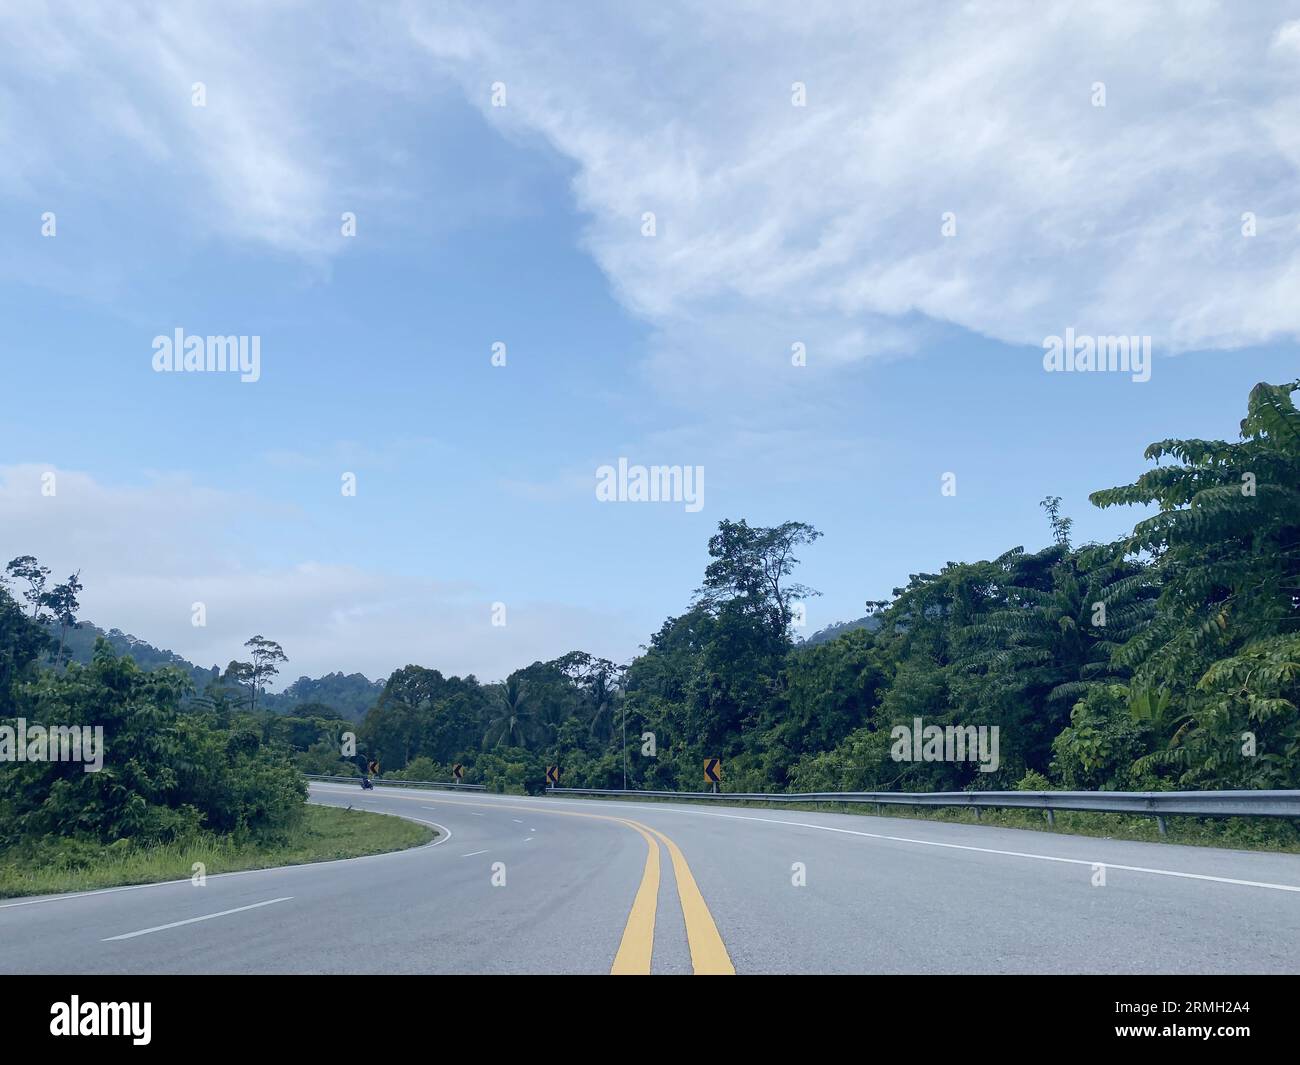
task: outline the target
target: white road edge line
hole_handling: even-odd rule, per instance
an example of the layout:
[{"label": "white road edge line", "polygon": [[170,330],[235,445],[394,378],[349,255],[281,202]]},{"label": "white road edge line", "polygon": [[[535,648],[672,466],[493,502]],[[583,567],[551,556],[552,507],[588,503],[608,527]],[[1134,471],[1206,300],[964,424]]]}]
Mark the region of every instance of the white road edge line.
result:
[{"label": "white road edge line", "polygon": [[488,852],[487,849],[468,853],[461,856],[462,857],[466,857],[477,856]]},{"label": "white road edge line", "polygon": [[131,939],[140,936],[209,920],[255,909],[286,901],[291,901],[294,897],[281,897],[249,905],[144,929],[111,937],[101,940],[101,942],[111,942]]},{"label": "white road edge line", "polygon": [[[809,823],[701,810],[686,810],[657,803],[630,803],[600,802],[603,807],[636,810],[646,813],[658,812],[770,823],[888,841],[1060,863],[1094,867],[1103,866],[1108,869],[1289,892],[1300,893],[1300,885],[1273,883],[1155,868],[1134,866],[1101,860],[1071,858],[974,846],[874,833]],[[541,801],[565,805],[590,807],[590,801],[546,799]],[[512,796],[511,800],[518,801],[526,797]],[[443,805],[458,805],[447,800]]]},{"label": "white road edge line", "polygon": [[[213,874],[207,876],[208,881],[280,871],[306,869],[348,862],[360,862],[416,853],[441,845],[451,837],[451,832],[443,825],[408,815],[392,813],[397,816],[439,828],[443,834],[436,839],[418,847],[347,858]],[[121,886],[4,903],[0,903],[0,910],[83,898],[107,894],[192,883],[191,877],[177,880]],[[315,803],[313,805],[332,806],[336,804]]]}]

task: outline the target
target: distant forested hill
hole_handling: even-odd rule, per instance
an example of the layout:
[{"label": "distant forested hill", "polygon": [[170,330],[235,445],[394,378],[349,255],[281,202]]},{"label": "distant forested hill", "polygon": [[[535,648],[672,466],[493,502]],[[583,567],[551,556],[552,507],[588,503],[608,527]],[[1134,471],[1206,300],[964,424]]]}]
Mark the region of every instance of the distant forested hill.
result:
[{"label": "distant forested hill", "polygon": [[[205,670],[171,651],[158,648],[141,639],[115,628],[106,631],[89,622],[82,622],[74,629],[67,630],[66,639],[66,650],[70,660],[85,665],[90,664],[96,639],[102,636],[119,655],[130,655],[142,669],[152,670],[165,666],[173,666],[187,672],[200,692],[212,680],[221,674],[217,665]],[[57,625],[49,627],[56,642],[58,637]]]},{"label": "distant forested hill", "polygon": [[[279,713],[290,714],[305,704],[322,704],[349,719],[360,720],[376,702],[384,687],[384,680],[372,681],[360,673],[348,674],[335,672],[320,678],[301,677],[280,693],[266,693],[259,697],[259,705]],[[91,662],[95,640],[102,635],[118,654],[130,655],[142,669],[149,671],[166,666],[179,668],[191,677],[197,693],[202,693],[209,683],[220,678],[222,669],[219,665],[203,668],[168,650],[158,648],[147,642],[115,628],[106,631],[88,622],[83,622],[66,634],[66,647],[71,660],[84,665]],[[243,649],[235,649],[232,657],[240,657]],[[51,628],[57,641],[57,628]]]},{"label": "distant forested hill", "polygon": [[267,707],[278,712],[290,714],[301,706],[311,703],[326,705],[344,717],[359,721],[377,701],[385,686],[385,680],[372,681],[360,673],[347,674],[334,672],[319,678],[300,677],[282,693],[263,696]]},{"label": "distant forested hill", "polygon": [[818,631],[802,642],[802,646],[810,647],[829,642],[848,632],[863,628],[871,633],[880,629],[881,621],[880,616],[870,615],[851,621],[843,622],[832,625]]}]

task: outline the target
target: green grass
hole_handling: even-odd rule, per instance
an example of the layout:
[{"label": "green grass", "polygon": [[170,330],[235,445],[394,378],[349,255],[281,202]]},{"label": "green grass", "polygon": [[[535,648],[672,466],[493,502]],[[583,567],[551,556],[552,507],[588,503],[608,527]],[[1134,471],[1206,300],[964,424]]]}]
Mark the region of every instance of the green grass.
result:
[{"label": "green grass", "polygon": [[302,822],[273,840],[237,840],[206,834],[189,841],[150,847],[137,847],[125,839],[110,845],[67,840],[48,840],[31,847],[0,853],[0,898],[42,894],[55,894],[191,878],[195,863],[203,863],[207,875],[360,856],[410,848],[429,842],[438,834],[428,827],[396,816],[307,804]]}]

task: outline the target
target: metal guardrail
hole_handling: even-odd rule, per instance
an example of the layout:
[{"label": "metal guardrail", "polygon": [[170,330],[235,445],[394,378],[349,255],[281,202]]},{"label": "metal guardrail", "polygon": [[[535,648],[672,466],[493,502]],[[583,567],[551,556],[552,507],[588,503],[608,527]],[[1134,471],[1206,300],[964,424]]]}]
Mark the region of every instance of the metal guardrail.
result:
[{"label": "metal guardrail", "polygon": [[[370,781],[377,786],[390,786],[413,787],[448,788],[457,790],[476,791],[486,790],[486,785],[481,784],[468,784],[449,782],[410,781],[406,780],[377,778],[372,777]],[[360,785],[361,777],[355,776],[303,774],[309,781],[338,782]]]},{"label": "metal guardrail", "polygon": [[[1138,792],[1034,791],[886,792],[726,793],[548,787],[545,793],[633,799],[665,799],[733,802],[866,804],[929,807],[986,808],[1036,809],[1045,811],[1049,824],[1054,824],[1055,811],[1137,814],[1156,817],[1162,834],[1166,831],[1166,816],[1300,818],[1300,790],[1265,790]],[[371,778],[376,786],[443,788],[470,791],[485,791],[487,785]],[[359,784],[360,776],[304,774],[310,780]]]},{"label": "metal guardrail", "polygon": [[1166,830],[1165,817],[1176,815],[1219,817],[1253,816],[1300,819],[1300,790],[1181,791],[1173,792],[990,791],[917,793],[889,792],[725,793],[603,789],[547,788],[548,793],[629,798],[654,798],[735,802],[798,803],[853,803],[923,807],[1015,808],[1045,810],[1049,824],[1054,824],[1054,811],[1078,811],[1148,815],[1157,817],[1162,835]]}]

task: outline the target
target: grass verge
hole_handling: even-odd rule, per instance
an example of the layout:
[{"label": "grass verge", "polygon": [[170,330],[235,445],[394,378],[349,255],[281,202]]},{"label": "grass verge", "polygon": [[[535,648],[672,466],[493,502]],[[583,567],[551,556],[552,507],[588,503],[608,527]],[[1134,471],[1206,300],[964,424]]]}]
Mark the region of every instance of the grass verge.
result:
[{"label": "grass verge", "polygon": [[207,875],[360,856],[406,849],[429,842],[438,834],[426,826],[396,816],[308,804],[300,824],[274,839],[242,840],[205,834],[188,841],[140,848],[125,839],[109,845],[65,840],[42,841],[37,846],[0,852],[0,898],[85,891],[102,888],[192,878],[195,864],[201,862]]}]

